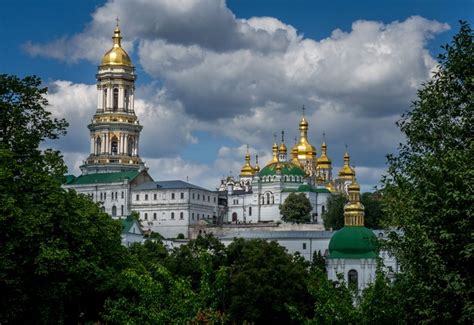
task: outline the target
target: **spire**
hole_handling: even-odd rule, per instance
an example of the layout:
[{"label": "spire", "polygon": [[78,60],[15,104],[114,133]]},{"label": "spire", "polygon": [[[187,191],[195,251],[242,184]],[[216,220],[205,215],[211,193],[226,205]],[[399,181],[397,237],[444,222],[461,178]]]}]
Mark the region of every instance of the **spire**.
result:
[{"label": "spire", "polygon": [[119,19],[117,15],[116,20],[116,26],[114,30],[114,34],[112,38],[113,39],[113,43],[114,47],[119,46],[117,47],[121,47],[121,39],[122,39],[120,30],[119,25]]},{"label": "spire", "polygon": [[249,147],[247,143],[247,149],[245,157],[245,162],[241,169],[240,177],[246,177],[253,176],[254,172],[254,168],[251,166],[250,161],[251,157],[250,159]]},{"label": "spire", "polygon": [[274,142],[272,148],[272,159],[268,164],[274,163],[279,161],[278,152],[278,146],[276,142],[276,133],[274,133]]},{"label": "spire", "polygon": [[279,155],[279,160],[282,161],[286,161],[287,155],[287,148],[285,144],[284,143],[284,132],[282,129],[281,134],[281,141],[282,141],[278,149]]},{"label": "spire", "polygon": [[347,180],[352,180],[355,175],[355,174],[354,170],[350,167],[350,157],[348,151],[348,147],[346,144],[346,150],[344,156],[344,163],[342,168],[340,169],[339,174],[339,178]]},{"label": "spire", "polygon": [[254,170],[257,174],[260,170],[260,168],[258,162],[258,153],[256,156],[256,163],[254,169]]},{"label": "spire", "polygon": [[365,211],[364,207],[360,201],[360,187],[356,180],[355,174],[353,175],[351,184],[348,187],[349,201],[344,207],[344,226],[364,226],[364,221]]}]

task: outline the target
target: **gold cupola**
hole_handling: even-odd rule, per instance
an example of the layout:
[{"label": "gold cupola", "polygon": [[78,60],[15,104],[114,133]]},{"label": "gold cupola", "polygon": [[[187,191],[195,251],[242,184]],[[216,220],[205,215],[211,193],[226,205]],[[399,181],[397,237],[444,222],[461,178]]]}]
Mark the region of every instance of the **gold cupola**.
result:
[{"label": "gold cupola", "polygon": [[101,66],[110,65],[115,65],[132,66],[131,60],[129,56],[126,52],[121,46],[121,42],[122,38],[120,29],[118,25],[118,18],[117,20],[117,24],[115,28],[114,33],[112,38],[113,42],[113,46],[103,57],[101,62]]},{"label": "gold cupola", "polygon": [[254,175],[254,168],[251,166],[250,161],[250,155],[247,146],[247,152],[245,158],[245,162],[241,169],[240,177],[249,177]]},{"label": "gold cupola", "polygon": [[261,170],[260,169],[258,161],[258,155],[256,155],[256,163],[254,168],[254,172],[257,173]]},{"label": "gold cupola", "polygon": [[274,134],[274,142],[272,146],[272,159],[266,164],[268,165],[277,162],[279,162],[278,151],[278,146],[276,142],[276,134]]},{"label": "gold cupola", "polygon": [[304,115],[304,106],[303,109],[303,116],[299,124],[300,137],[299,141],[296,146],[297,148],[298,160],[313,160],[316,156],[316,150],[314,146],[309,143],[308,138],[308,127],[309,125]]},{"label": "gold cupola", "polygon": [[284,142],[284,131],[282,131],[281,134],[281,143],[278,149],[279,156],[279,160],[282,161],[286,161],[287,159],[287,148]]},{"label": "gold cupola", "polygon": [[297,143],[297,139],[295,136],[295,145],[292,147],[291,152],[291,163],[299,167],[301,167],[300,161],[298,159],[298,152]]},{"label": "gold cupola", "polygon": [[331,167],[331,162],[330,158],[327,155],[327,146],[325,140],[324,140],[321,146],[321,156],[317,159],[317,163],[318,169],[330,169]]},{"label": "gold cupola", "polygon": [[356,180],[354,175],[351,183],[348,187],[348,193],[349,201],[344,207],[344,226],[364,226],[364,219],[365,211],[364,207],[360,201],[360,187]]},{"label": "gold cupola", "polygon": [[345,180],[352,180],[355,175],[354,169],[350,167],[350,157],[346,147],[346,150],[344,156],[344,164],[343,166],[340,170],[338,174],[339,178]]}]

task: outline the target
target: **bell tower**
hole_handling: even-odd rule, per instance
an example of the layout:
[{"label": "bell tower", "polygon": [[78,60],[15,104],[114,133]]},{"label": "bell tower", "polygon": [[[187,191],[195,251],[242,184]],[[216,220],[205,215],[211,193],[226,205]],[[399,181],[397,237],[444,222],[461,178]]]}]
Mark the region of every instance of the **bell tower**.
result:
[{"label": "bell tower", "polygon": [[96,76],[97,80],[97,110],[88,127],[90,131],[90,155],[81,167],[82,174],[103,173],[139,170],[146,169],[139,155],[139,136],[142,129],[134,110],[134,98],[136,74],[130,58],[121,45],[122,38],[117,18],[117,24],[112,38],[113,46],[103,57]]}]

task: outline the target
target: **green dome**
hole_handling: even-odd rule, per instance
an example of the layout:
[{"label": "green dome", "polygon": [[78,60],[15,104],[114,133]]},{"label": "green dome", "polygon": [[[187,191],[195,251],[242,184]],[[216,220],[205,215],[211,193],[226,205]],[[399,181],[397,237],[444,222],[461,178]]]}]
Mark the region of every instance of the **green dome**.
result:
[{"label": "green dome", "polygon": [[366,227],[356,226],[345,226],[334,234],[331,239],[329,245],[329,258],[345,258],[349,259],[368,258],[376,258],[378,254],[377,243],[377,239],[373,232]]},{"label": "green dome", "polygon": [[278,163],[281,167],[281,175],[295,176],[299,176],[306,177],[305,173],[302,168],[297,166],[290,162],[275,162],[266,166],[259,172],[259,176],[267,176],[276,175],[277,173],[277,167]]}]

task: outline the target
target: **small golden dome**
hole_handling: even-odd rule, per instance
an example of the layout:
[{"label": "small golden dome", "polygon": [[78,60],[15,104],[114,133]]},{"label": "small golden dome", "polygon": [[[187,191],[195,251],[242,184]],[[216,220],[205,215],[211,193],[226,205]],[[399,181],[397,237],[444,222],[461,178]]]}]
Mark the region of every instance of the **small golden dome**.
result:
[{"label": "small golden dome", "polygon": [[114,34],[112,38],[113,42],[113,46],[103,57],[101,62],[101,66],[108,65],[119,65],[132,66],[131,60],[129,56],[126,52],[121,46],[121,39],[122,39],[120,30],[118,24],[114,30]]},{"label": "small golden dome", "polygon": [[332,182],[328,182],[325,187],[332,193],[335,193],[336,192],[336,188],[334,186]]},{"label": "small golden dome", "polygon": [[304,116],[303,116],[299,124],[299,126],[300,130],[304,130],[302,129],[306,130],[308,129],[308,125],[309,125],[307,121]]},{"label": "small golden dome", "polygon": [[283,143],[281,143],[278,149],[280,153],[287,153],[287,148],[285,144]]},{"label": "small golden dome", "polygon": [[344,155],[344,164],[342,168],[340,170],[338,174],[340,179],[351,180],[355,177],[355,173],[353,169],[351,168],[349,164],[350,162],[350,157],[347,151],[347,149]]},{"label": "small golden dome", "polygon": [[254,168],[251,166],[250,161],[250,155],[248,151],[245,157],[245,163],[241,169],[240,177],[244,177],[253,176],[254,174]]},{"label": "small golden dome", "polygon": [[272,155],[273,155],[271,160],[266,164],[268,165],[277,162],[279,162],[278,151],[278,146],[276,142],[275,141],[272,147]]},{"label": "small golden dome", "polygon": [[258,162],[258,155],[256,155],[256,164],[254,168],[254,172],[257,173],[261,170],[260,169]]},{"label": "small golden dome", "polygon": [[328,158],[327,153],[327,146],[325,142],[323,142],[321,148],[321,155],[317,160],[317,162],[318,168],[323,169],[327,169],[331,167],[331,160]]}]

